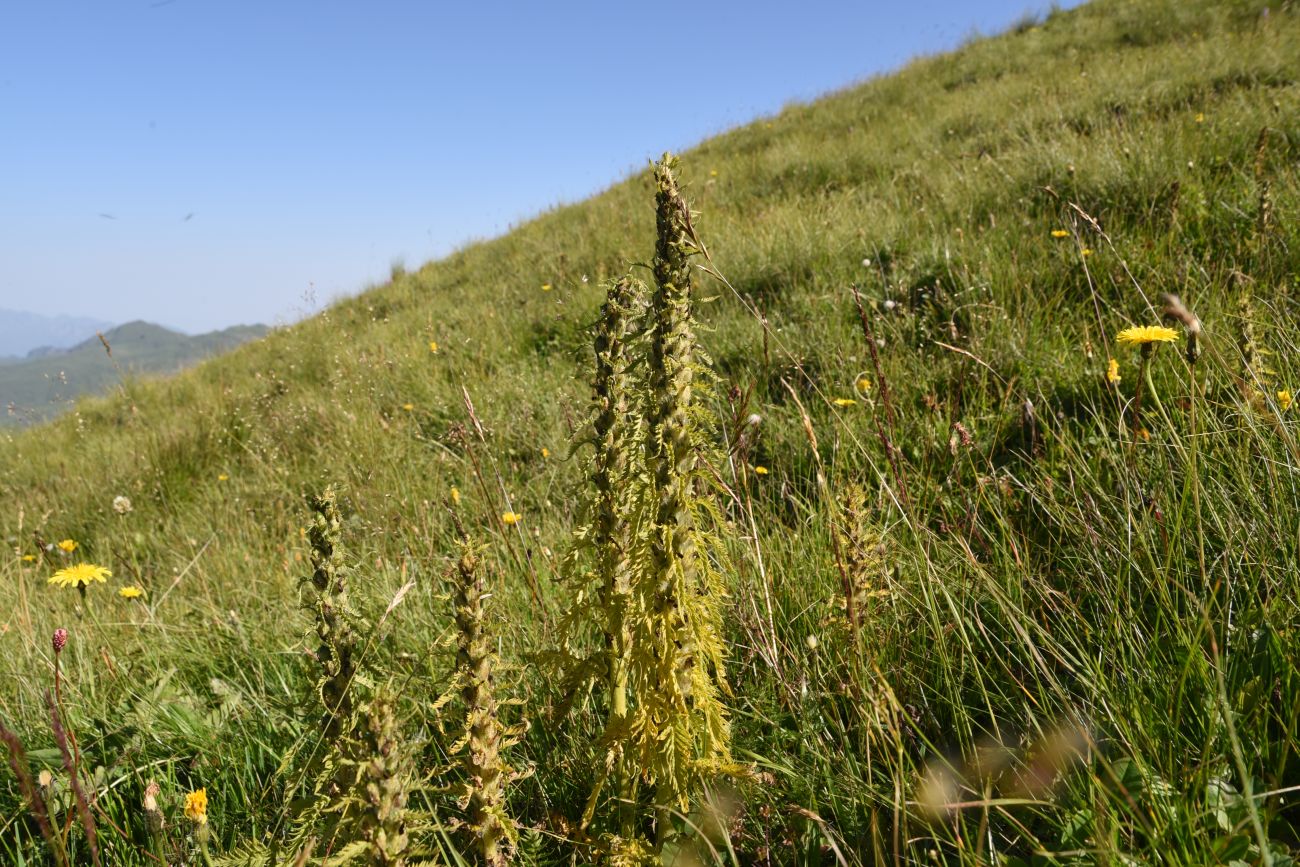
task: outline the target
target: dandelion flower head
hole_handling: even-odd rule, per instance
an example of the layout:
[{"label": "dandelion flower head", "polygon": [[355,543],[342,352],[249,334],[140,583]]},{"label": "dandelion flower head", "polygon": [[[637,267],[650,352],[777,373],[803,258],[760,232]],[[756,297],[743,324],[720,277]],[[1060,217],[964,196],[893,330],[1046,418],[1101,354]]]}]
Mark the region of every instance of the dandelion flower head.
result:
[{"label": "dandelion flower head", "polygon": [[766,467],[757,464],[754,468],[754,473],[759,476],[763,476],[768,475],[769,471]]},{"label": "dandelion flower head", "polygon": [[1051,231],[1051,237],[1060,239],[1068,237],[1070,233],[1066,230],[1062,229],[1056,229]]},{"label": "dandelion flower head", "polygon": [[856,405],[856,400],[849,398],[837,398],[832,401],[837,407],[846,407]]},{"label": "dandelion flower head", "polygon": [[1290,409],[1293,403],[1293,396],[1291,390],[1284,390],[1277,391],[1276,395],[1278,403],[1282,411],[1286,411]]},{"label": "dandelion flower head", "polygon": [[72,553],[80,546],[77,542],[71,539],[65,539],[57,543],[56,547],[60,550],[66,553]]},{"label": "dandelion flower head", "polygon": [[187,794],[184,805],[184,816],[199,825],[207,822],[207,799],[206,788],[201,788]]},{"label": "dandelion flower head", "polygon": [[126,586],[119,589],[118,594],[121,597],[127,599],[133,599],[141,597],[144,594],[142,588],[133,585],[131,586]]},{"label": "dandelion flower head", "polygon": [[1117,341],[1122,344],[1137,345],[1143,345],[1160,342],[1171,342],[1177,340],[1178,334],[1174,329],[1161,326],[1139,326],[1122,330],[1117,336]]},{"label": "dandelion flower head", "polygon": [[47,580],[50,585],[82,588],[93,582],[105,583],[107,578],[113,574],[106,568],[87,563],[79,563],[58,571]]},{"label": "dandelion flower head", "polygon": [[507,525],[515,525],[522,519],[522,515],[518,513],[509,511],[503,513],[501,517],[502,521]]}]

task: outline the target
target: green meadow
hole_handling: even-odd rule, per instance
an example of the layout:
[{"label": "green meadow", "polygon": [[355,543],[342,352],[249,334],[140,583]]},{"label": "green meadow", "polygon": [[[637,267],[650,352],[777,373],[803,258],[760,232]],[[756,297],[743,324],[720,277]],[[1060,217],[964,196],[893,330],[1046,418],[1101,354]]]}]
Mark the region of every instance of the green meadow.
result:
[{"label": "green meadow", "polygon": [[[680,154],[675,176],[691,215],[683,217],[650,166],[599,193],[411,271],[169,379],[133,379],[31,430],[0,429],[0,725],[0,864],[173,864],[1291,864],[1300,843],[1300,373],[1300,9],[1293,2],[1094,0],[722,134]],[[647,287],[626,318],[611,317],[606,293],[626,274]],[[691,87],[687,62],[674,64],[650,113],[672,113],[675,89]],[[619,557],[624,556],[635,616],[613,629]],[[48,579],[81,562],[112,572],[80,590]],[[627,650],[625,714],[617,700],[618,648]],[[660,707],[663,731],[627,725]]]}]

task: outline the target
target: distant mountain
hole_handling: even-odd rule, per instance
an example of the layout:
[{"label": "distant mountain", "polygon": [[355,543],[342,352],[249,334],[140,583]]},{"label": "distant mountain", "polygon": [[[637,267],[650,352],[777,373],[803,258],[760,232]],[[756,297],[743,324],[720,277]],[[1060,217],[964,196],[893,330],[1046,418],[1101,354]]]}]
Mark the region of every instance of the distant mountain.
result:
[{"label": "distant mountain", "polygon": [[264,325],[237,326],[192,337],[148,322],[135,321],[101,332],[111,351],[111,358],[97,334],[67,349],[37,349],[28,358],[0,363],[0,425],[20,425],[46,419],[68,408],[76,397],[106,391],[126,376],[173,373],[211,356],[265,335],[270,330]]},{"label": "distant mountain", "polygon": [[44,354],[52,350],[66,349],[112,327],[112,323],[87,317],[65,316],[46,316],[22,311],[0,308],[0,364],[20,360],[32,353]]}]

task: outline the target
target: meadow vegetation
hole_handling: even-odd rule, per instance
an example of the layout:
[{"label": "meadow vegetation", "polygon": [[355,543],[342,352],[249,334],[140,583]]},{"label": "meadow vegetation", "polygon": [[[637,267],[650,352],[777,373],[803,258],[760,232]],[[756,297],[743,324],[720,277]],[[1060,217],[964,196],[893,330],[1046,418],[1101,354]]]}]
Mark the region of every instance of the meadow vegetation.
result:
[{"label": "meadow vegetation", "polygon": [[133,381],[55,422],[0,438],[0,578],[9,599],[0,621],[0,861],[7,864],[897,864],[1290,863],[1300,847],[1300,405],[1300,10],[1292,3],[1096,0],[721,135],[597,194],[418,269],[167,381]]}]

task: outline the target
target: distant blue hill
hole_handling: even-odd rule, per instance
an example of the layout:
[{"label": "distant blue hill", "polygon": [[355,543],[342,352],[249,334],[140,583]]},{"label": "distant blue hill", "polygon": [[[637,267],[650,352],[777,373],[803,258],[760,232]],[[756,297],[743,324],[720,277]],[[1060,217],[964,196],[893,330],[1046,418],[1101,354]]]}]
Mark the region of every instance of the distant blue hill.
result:
[{"label": "distant blue hill", "polygon": [[185,335],[151,323],[136,321],[103,331],[103,339],[111,348],[111,357],[97,334],[67,349],[39,349],[30,352],[29,357],[0,363],[0,425],[21,425],[47,419],[67,409],[78,396],[105,392],[128,376],[174,373],[197,362],[264,335],[270,330],[264,325],[238,326],[194,336]]},{"label": "distant blue hill", "polygon": [[97,333],[111,328],[113,323],[88,317],[68,316],[48,316],[0,307],[0,364],[28,357],[31,353],[42,354],[56,350],[67,349],[92,337]]}]

